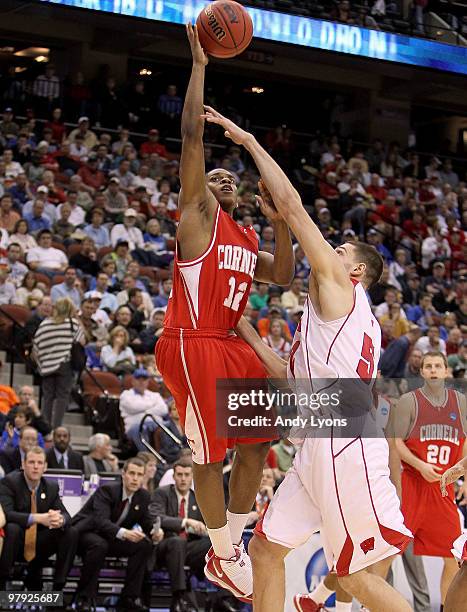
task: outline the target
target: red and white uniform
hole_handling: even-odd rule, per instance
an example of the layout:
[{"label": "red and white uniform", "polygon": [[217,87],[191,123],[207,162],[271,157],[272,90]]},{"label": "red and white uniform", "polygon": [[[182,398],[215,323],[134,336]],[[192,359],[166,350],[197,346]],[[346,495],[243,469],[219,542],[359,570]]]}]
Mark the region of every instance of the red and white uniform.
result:
[{"label": "red and white uniform", "polygon": [[174,397],[184,430],[193,452],[193,461],[203,464],[222,461],[227,448],[232,448],[237,443],[256,443],[258,439],[227,439],[216,436],[216,380],[235,378],[264,378],[266,374],[264,367],[252,349],[232,332],[243,312],[248,299],[258,257],[258,239],[254,229],[241,227],[218,205],[210,244],[202,255],[192,260],[180,260],[177,254],[175,260],[172,290],[164,323],[164,331],[156,346],[156,361],[165,383]]},{"label": "red and white uniform", "polygon": [[[271,541],[289,548],[295,548],[306,542],[312,533],[320,531],[328,566],[341,576],[353,573],[401,551],[408,545],[411,535],[404,525],[396,491],[389,478],[388,445],[384,436],[368,438],[361,437],[349,438],[337,437],[333,427],[328,433],[305,438],[296,455],[293,466],[284,479],[256,531]],[[293,342],[289,364],[289,381],[297,386],[310,387],[312,392],[317,392],[316,379],[349,379],[362,378],[370,384],[375,377],[380,353],[381,333],[379,325],[372,313],[363,286],[354,282],[354,305],[348,316],[329,322],[322,322],[308,299]]]},{"label": "red and white uniform", "polygon": [[[449,557],[454,542],[461,534],[461,524],[455,501],[453,484],[448,487],[449,497],[441,497],[438,482],[428,483],[415,468],[403,462],[402,483],[402,509],[405,523],[414,535],[414,553],[418,555]],[[414,424],[408,438],[405,442],[409,450],[417,457],[425,462],[441,468],[440,475],[461,460],[465,438],[457,391],[446,388],[446,398],[442,407],[434,406],[420,388],[412,393],[416,408],[416,415]]]}]

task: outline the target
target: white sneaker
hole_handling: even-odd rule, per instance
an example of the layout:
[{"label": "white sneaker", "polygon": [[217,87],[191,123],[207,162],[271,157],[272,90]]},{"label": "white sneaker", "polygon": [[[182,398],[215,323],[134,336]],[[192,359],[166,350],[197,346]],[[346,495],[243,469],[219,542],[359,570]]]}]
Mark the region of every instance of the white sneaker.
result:
[{"label": "white sneaker", "polygon": [[253,581],[251,561],[243,547],[239,546],[234,546],[235,552],[235,556],[228,560],[219,558],[215,554],[207,555],[208,559],[204,571],[207,578],[216,585],[228,590],[235,596],[242,601],[248,603],[252,603]]}]

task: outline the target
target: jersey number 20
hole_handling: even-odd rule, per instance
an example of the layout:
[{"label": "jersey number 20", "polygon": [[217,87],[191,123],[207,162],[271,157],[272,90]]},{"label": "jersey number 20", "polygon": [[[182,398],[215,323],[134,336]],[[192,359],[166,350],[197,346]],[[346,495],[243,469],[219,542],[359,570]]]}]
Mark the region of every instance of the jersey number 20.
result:
[{"label": "jersey number 20", "polygon": [[228,280],[230,289],[229,294],[224,300],[223,305],[235,311],[238,311],[241,301],[248,287],[247,282],[243,282],[238,285],[238,289],[236,286],[236,281],[234,276],[230,276],[229,281]]}]

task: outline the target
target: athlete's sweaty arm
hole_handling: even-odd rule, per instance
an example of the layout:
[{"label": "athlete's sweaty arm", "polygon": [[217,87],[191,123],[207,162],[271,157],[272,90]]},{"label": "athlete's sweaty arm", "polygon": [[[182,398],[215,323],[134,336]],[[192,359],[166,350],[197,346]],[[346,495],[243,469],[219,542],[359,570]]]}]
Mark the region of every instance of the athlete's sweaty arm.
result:
[{"label": "athlete's sweaty arm", "polygon": [[[193,59],[192,71],[185,99],[181,123],[182,147],[180,166],[180,173],[181,189],[179,199],[181,218],[178,234],[178,239],[184,250],[181,257],[188,258],[199,255],[208,244],[213,223],[216,206],[215,198],[206,186],[203,135],[204,131],[203,106],[205,69],[208,59],[199,41],[196,26],[187,23],[186,28]],[[200,253],[192,252],[191,241],[195,241],[195,249]]]},{"label": "athlete's sweaty arm", "polygon": [[427,482],[434,482],[439,481],[441,477],[439,472],[442,468],[428,463],[419,458],[413,453],[409,449],[404,441],[409,437],[410,431],[415,420],[415,401],[412,393],[408,393],[403,395],[391,410],[390,417],[390,422],[393,424],[386,428],[388,437],[392,436],[394,440],[396,448],[401,460],[415,468]]},{"label": "athlete's sweaty arm", "polygon": [[261,338],[251,324],[242,316],[239,321],[235,330],[240,337],[250,345],[264,365],[268,373],[269,377],[277,379],[286,379],[287,375],[287,362],[276,354]]}]

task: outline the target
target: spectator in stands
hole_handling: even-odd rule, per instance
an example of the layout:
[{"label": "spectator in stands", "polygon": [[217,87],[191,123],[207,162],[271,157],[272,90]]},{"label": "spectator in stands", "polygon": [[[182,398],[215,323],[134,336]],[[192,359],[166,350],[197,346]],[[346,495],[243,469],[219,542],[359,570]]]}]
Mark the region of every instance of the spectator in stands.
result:
[{"label": "spectator in stands", "polygon": [[110,331],[109,343],[102,348],[101,355],[101,360],[107,370],[120,375],[134,371],[136,367],[136,360],[133,350],[128,346],[130,338],[127,330],[119,324]]},{"label": "spectator in stands", "polygon": [[[395,303],[400,303],[400,296],[398,291],[390,286],[385,290],[384,301],[380,304],[374,309],[374,313],[377,319],[380,319],[382,316],[390,314],[390,307]],[[402,309],[400,312],[401,317],[405,319],[406,317],[405,313]]]},{"label": "spectator in stands", "polygon": [[13,419],[16,413],[19,408],[26,408],[31,411],[32,417],[30,425],[35,429],[44,437],[48,436],[51,431],[50,425],[47,422],[42,416],[37,403],[34,397],[34,389],[28,385],[24,385],[19,390],[18,394],[19,400],[18,404],[14,405],[9,412],[7,416],[8,419]]},{"label": "spectator in stands", "polygon": [[158,338],[162,332],[165,315],[165,311],[161,309],[154,309],[149,320],[151,321],[150,325],[141,331],[139,335],[141,342],[141,347],[143,352],[149,354],[154,354],[155,346]]},{"label": "spectator in stands", "polygon": [[164,420],[164,426],[168,429],[181,441],[182,445],[178,445],[174,440],[159,428],[156,429],[153,436],[153,447],[159,452],[169,465],[172,465],[181,455],[182,448],[189,448],[186,436],[184,434],[174,400],[173,399],[168,402],[169,407],[169,411]]},{"label": "spectator in stands", "polygon": [[31,270],[42,273],[52,278],[58,274],[63,274],[68,265],[68,261],[66,255],[59,249],[52,247],[52,234],[48,229],[44,229],[39,232],[38,239],[38,246],[29,250],[27,254],[27,262]]},{"label": "spectator in stands", "polygon": [[159,130],[154,128],[149,130],[148,135],[148,140],[142,143],[140,150],[140,154],[143,159],[148,158],[150,155],[155,154],[159,157],[164,159],[168,159],[168,153],[166,148],[163,144],[159,142]]},{"label": "spectator in stands", "polygon": [[[23,406],[19,405],[12,416],[9,416],[13,409],[7,416],[7,421],[2,435],[0,441],[0,450],[9,450],[17,448],[19,445],[20,433],[23,428],[30,426],[32,426],[33,414],[32,410],[27,406]],[[38,432],[38,446],[44,448],[44,437]]]},{"label": "spectator in stands", "polygon": [[419,350],[424,354],[430,351],[432,352],[434,351],[441,352],[446,356],[446,344],[444,340],[440,338],[440,331],[438,325],[430,325],[427,332],[427,336],[423,336],[415,343],[415,348]]},{"label": "spectator in stands", "polygon": [[283,321],[279,319],[276,319],[271,321],[269,328],[269,333],[262,339],[266,344],[271,347],[273,351],[283,359],[287,359],[289,355],[291,347],[290,343],[287,340],[284,333]]},{"label": "spectator in stands", "polygon": [[136,457],[144,462],[145,466],[145,473],[142,488],[148,491],[151,496],[154,492],[156,488],[155,479],[157,468],[157,461],[155,456],[151,452],[145,451],[139,451]]},{"label": "spectator in stands", "polygon": [[[19,399],[15,392],[13,388],[7,385],[0,385],[0,414],[6,414],[10,411],[13,406],[19,403]],[[3,366],[3,364],[0,360],[0,372]]]},{"label": "spectator in stands", "polygon": [[6,474],[21,469],[25,458],[26,451],[34,447],[38,446],[38,434],[37,430],[30,426],[22,428],[19,434],[19,443],[16,448],[3,451],[0,452],[0,464]]},{"label": "spectator in stands", "polygon": [[58,484],[43,477],[47,464],[44,450],[35,446],[25,452],[23,464],[23,472],[18,471],[6,476],[0,483],[0,502],[7,520],[2,553],[0,559],[0,589],[5,590],[7,581],[11,576],[15,560],[25,560],[28,565],[28,573],[25,585],[28,590],[42,591],[42,582],[41,569],[50,555],[57,554],[53,582],[53,590],[63,591],[77,549],[78,533],[71,525],[71,518],[60,498]]},{"label": "spectator in stands", "polygon": [[13,203],[16,210],[20,210],[21,211],[25,203],[29,200],[34,199],[25,173],[21,173],[17,175],[15,183],[10,187],[9,192],[13,199]]},{"label": "spectator in stands", "polygon": [[50,296],[54,304],[61,298],[67,297],[71,300],[76,309],[79,309],[81,302],[81,293],[77,286],[77,278],[76,269],[70,266],[66,268],[63,282],[55,285],[52,287]]},{"label": "spectator in stands", "polygon": [[61,90],[59,78],[55,75],[55,66],[51,64],[47,64],[45,71],[45,74],[37,76],[33,84],[33,93],[35,101],[35,107],[40,117],[41,116],[48,116],[52,110],[54,108],[59,105],[59,99],[61,94]]},{"label": "spectator in stands", "polygon": [[16,223],[19,221],[20,217],[19,213],[13,210],[13,197],[9,194],[5,194],[0,197],[0,227],[4,228],[10,233],[14,230]]},{"label": "spectator in stands", "polygon": [[89,478],[91,474],[103,473],[106,472],[115,473],[119,472],[118,459],[112,452],[112,448],[110,438],[107,434],[97,433],[90,437],[88,442],[89,454],[84,456],[83,458],[85,477]]},{"label": "spectator in stands", "polygon": [[75,229],[75,225],[69,221],[72,213],[72,208],[68,201],[59,206],[61,210],[57,211],[59,216],[53,225],[52,230],[54,235],[53,236],[54,240],[67,244]]},{"label": "spectator in stands", "polygon": [[116,247],[119,241],[122,240],[128,242],[130,250],[134,250],[136,248],[144,248],[144,239],[141,230],[135,226],[137,217],[137,213],[133,208],[128,208],[124,213],[123,220],[123,224],[117,224],[113,226],[110,235],[112,246]]},{"label": "spectator in stands", "polygon": [[416,324],[411,324],[408,332],[402,336],[392,341],[385,350],[380,360],[379,368],[383,377],[398,378],[403,378],[407,361],[407,356],[420,336],[421,332],[420,328]]},{"label": "spectator in stands", "polygon": [[0,305],[17,304],[16,289],[14,284],[8,280],[9,276],[9,270],[8,265],[0,264]]},{"label": "spectator in stands", "polygon": [[284,292],[281,297],[281,301],[282,307],[288,310],[299,306],[301,293],[304,291],[304,284],[303,279],[299,277],[295,277],[291,284],[290,289]]},{"label": "spectator in stands", "polygon": [[71,299],[64,297],[57,300],[54,306],[52,317],[44,319],[40,324],[33,338],[33,350],[42,379],[43,401],[43,414],[47,421],[55,428],[61,425],[65,411],[68,406],[73,382],[73,372],[70,359],[72,344],[77,343],[84,345],[85,341],[84,333],[78,320],[75,316],[75,309]]},{"label": "spectator in stands", "polygon": [[49,218],[44,214],[45,210],[45,203],[37,198],[32,207],[32,212],[23,216],[28,225],[29,229],[32,233],[40,233],[44,230],[49,230],[51,227],[51,222]]},{"label": "spectator in stands", "polygon": [[[69,220],[72,225],[76,227],[83,225],[85,220],[85,212],[83,208],[78,204],[78,192],[73,189],[69,189],[66,194],[66,203],[68,203],[71,208],[71,212]],[[63,203],[58,205],[57,210],[57,215],[60,215],[60,213]]]},{"label": "spectator in stands", "polygon": [[53,446],[47,450],[46,455],[48,468],[52,469],[73,470],[81,470],[84,474],[84,467],[83,458],[80,452],[72,450],[70,443],[71,438],[69,430],[66,427],[62,426],[56,428],[53,432]]},{"label": "spectator in stands", "polygon": [[165,94],[160,95],[157,104],[157,108],[162,117],[162,119],[169,122],[169,124],[173,123],[179,119],[181,115],[183,102],[180,96],[177,95],[177,89],[176,85],[169,85]]},{"label": "spectator in stands", "polygon": [[181,459],[174,463],[174,476],[175,484],[157,488],[152,498],[151,511],[155,516],[161,516],[161,526],[164,533],[164,539],[159,544],[156,550],[158,566],[166,566],[169,573],[172,591],[171,609],[177,612],[193,612],[197,609],[190,600],[187,592],[186,575],[183,566],[188,565],[193,573],[203,580],[205,557],[210,547],[210,543],[202,516],[197,504],[194,492],[190,488],[192,483],[193,473],[192,463],[190,459]]},{"label": "spectator in stands", "polygon": [[467,340],[463,340],[459,346],[457,353],[448,356],[448,364],[450,368],[454,371],[455,368],[462,367],[467,370]]},{"label": "spectator in stands", "polygon": [[128,557],[127,569],[124,586],[117,604],[117,610],[124,612],[144,612],[148,609],[142,604],[140,599],[146,565],[152,552],[152,542],[157,543],[163,536],[162,532],[153,530],[153,516],[149,511],[150,495],[143,487],[145,472],[145,463],[137,458],[126,460],[122,472],[122,482],[102,485],[91,497],[80,511],[73,518],[73,524],[80,533],[79,552],[83,559],[83,565],[75,599],[75,609],[79,611],[89,610],[91,606],[95,606],[99,574],[107,555]]},{"label": "spectator in stands", "polygon": [[277,466],[280,474],[282,478],[292,465],[295,454],[295,446],[287,439],[283,438],[276,444],[272,445],[272,449],[276,456],[277,462]]},{"label": "spectator in stands", "polygon": [[413,348],[410,353],[407,360],[407,364],[404,373],[404,378],[407,382],[407,392],[423,386],[423,379],[420,374],[420,370],[423,354],[418,348]]},{"label": "spectator in stands", "polygon": [[[456,319],[459,326],[467,326],[467,296],[463,295],[458,302],[459,304],[458,308],[455,312]],[[461,277],[464,278],[466,277]]]},{"label": "spectator in stands", "polygon": [[[125,433],[140,451],[146,449],[140,440],[139,427],[142,419],[147,413],[157,418],[161,418],[167,415],[167,406],[164,400],[160,394],[148,390],[150,375],[146,369],[140,367],[133,372],[132,383],[132,388],[123,391],[120,397],[120,413],[123,419],[125,428]],[[149,432],[152,433],[157,427],[157,423],[152,420],[148,420],[145,424],[145,433]]]},{"label": "spectator in stands", "polygon": [[433,261],[436,259],[444,261],[449,259],[451,255],[451,250],[448,241],[445,236],[446,231],[444,230],[436,229],[434,236],[429,236],[423,240],[421,248],[422,258],[422,266],[424,270],[428,270]]},{"label": "spectator in stands", "polygon": [[382,327],[387,321],[391,321],[393,325],[392,330],[392,335],[395,339],[408,332],[409,326],[409,322],[406,318],[401,316],[401,314],[403,311],[400,303],[396,302],[389,306],[389,310],[388,314],[383,316],[379,318],[379,322]]},{"label": "spectator in stands", "polygon": [[384,259],[387,263],[388,262],[392,261],[392,255],[388,248],[383,244],[384,238],[384,234],[381,232],[374,229],[370,229],[367,233],[367,242],[376,248],[376,249]]},{"label": "spectator in stands", "polygon": [[167,306],[169,297],[172,289],[173,280],[170,278],[163,280],[161,284],[161,288],[158,294],[154,297],[153,302],[155,308],[164,308]]},{"label": "spectator in stands", "polygon": [[255,500],[254,509],[250,513],[247,527],[252,528],[262,516],[273,497],[276,486],[276,478],[273,469],[265,465],[263,469],[263,473],[260,487]]},{"label": "spectator in stands", "polygon": [[67,139],[72,143],[76,141],[76,137],[79,135],[82,139],[83,144],[88,150],[92,150],[97,144],[97,138],[94,132],[90,128],[90,124],[88,116],[81,116],[78,121],[78,127],[71,131]]},{"label": "spectator in stands", "polygon": [[20,219],[16,224],[10,237],[10,243],[16,243],[21,246],[22,250],[25,254],[31,249],[37,247],[37,244],[35,238],[29,234],[29,227],[27,221],[24,219]]},{"label": "spectator in stands", "polygon": [[87,163],[79,169],[78,174],[82,179],[84,184],[92,188],[96,191],[100,190],[104,186],[105,182],[105,176],[103,172],[98,168],[98,162],[97,153],[91,152],[88,156]]},{"label": "spectator in stands", "polygon": [[99,272],[96,277],[95,292],[90,292],[85,294],[85,297],[99,297],[100,301],[99,308],[107,310],[110,313],[114,313],[118,307],[118,302],[116,296],[108,291],[110,284],[109,276],[104,272]]},{"label": "spectator in stands", "polygon": [[115,176],[110,179],[107,188],[104,192],[106,198],[105,209],[109,216],[114,220],[119,215],[123,214],[128,207],[128,201],[125,194],[122,191],[120,187],[120,180]]},{"label": "spectator in stands", "polygon": [[108,228],[103,225],[105,214],[103,210],[99,208],[93,208],[90,212],[90,217],[91,223],[85,226],[83,230],[87,236],[93,240],[96,247],[98,249],[109,246],[111,243]]},{"label": "spectator in stands", "polygon": [[425,330],[434,323],[433,317],[437,314],[432,303],[432,296],[428,293],[421,293],[420,296],[418,305],[409,308],[407,314],[407,318]]},{"label": "spectator in stands", "polygon": [[[29,350],[31,346],[33,338],[41,322],[46,318],[52,316],[53,310],[53,305],[50,296],[44,296],[41,291],[42,297],[37,297],[37,307],[33,312],[30,318],[26,322],[22,333],[23,345],[27,346]],[[20,292],[22,288],[17,291]]]},{"label": "spectator in stands", "polygon": [[79,270],[80,270],[83,275],[87,275],[93,277],[97,276],[99,269],[99,265],[97,259],[96,247],[92,238],[85,236],[84,237],[81,242],[81,248],[79,252],[70,257],[70,264]]},{"label": "spectator in stands", "polygon": [[18,135],[20,129],[18,124],[14,120],[14,115],[12,107],[8,107],[4,109],[0,123],[0,132],[3,137],[7,140]]}]

